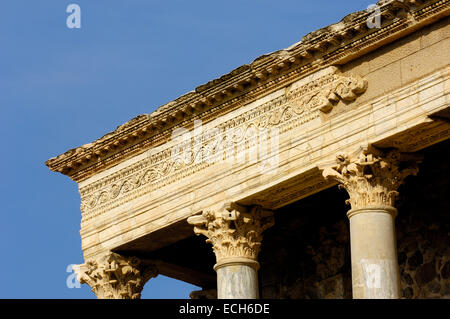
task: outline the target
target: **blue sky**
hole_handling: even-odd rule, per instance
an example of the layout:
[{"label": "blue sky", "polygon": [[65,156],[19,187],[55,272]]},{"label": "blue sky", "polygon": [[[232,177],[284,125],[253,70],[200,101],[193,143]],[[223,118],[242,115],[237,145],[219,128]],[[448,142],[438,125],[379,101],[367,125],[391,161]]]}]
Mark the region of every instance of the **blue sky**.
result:
[{"label": "blue sky", "polygon": [[[195,0],[191,1],[113,0],[42,0],[38,1],[2,0],[0,8],[0,104],[2,119],[0,134],[2,138],[1,164],[3,179],[0,185],[1,206],[0,239],[1,259],[0,298],[95,298],[86,284],[77,290],[66,287],[67,265],[83,263],[79,232],[81,216],[77,185],[67,177],[50,171],[44,164],[47,159],[75,147],[91,142],[137,115],[154,111],[157,107],[264,54],[288,47],[309,32],[336,22],[349,13],[367,8],[375,0],[317,1],[285,0]],[[147,283],[142,294],[142,298],[187,298],[194,286],[159,275]],[[76,2],[81,8],[81,29],[69,29],[66,25],[66,6]]]}]

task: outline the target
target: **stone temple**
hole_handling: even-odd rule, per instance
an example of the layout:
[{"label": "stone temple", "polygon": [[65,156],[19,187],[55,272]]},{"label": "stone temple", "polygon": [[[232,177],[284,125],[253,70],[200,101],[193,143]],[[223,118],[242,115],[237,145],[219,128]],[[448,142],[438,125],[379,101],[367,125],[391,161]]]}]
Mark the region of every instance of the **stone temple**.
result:
[{"label": "stone temple", "polygon": [[145,283],[151,290],[151,278],[161,274],[199,286],[203,290],[191,292],[191,298],[450,298],[450,198],[449,194],[450,154],[450,0],[385,0],[378,2],[376,10],[351,13],[339,22],[309,34],[288,48],[265,55],[199,87],[148,114],[140,115],[97,140],[50,159],[45,163],[51,170],[68,176],[78,183],[81,200],[81,235],[84,263],[74,267],[80,281],[89,285],[98,298],[139,298]]}]

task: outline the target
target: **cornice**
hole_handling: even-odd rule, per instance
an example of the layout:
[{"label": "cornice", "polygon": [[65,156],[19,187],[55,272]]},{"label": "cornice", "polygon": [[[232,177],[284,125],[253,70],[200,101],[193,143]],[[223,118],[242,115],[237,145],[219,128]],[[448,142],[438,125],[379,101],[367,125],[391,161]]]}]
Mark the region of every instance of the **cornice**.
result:
[{"label": "cornice", "polygon": [[200,119],[205,122],[229,112],[287,85],[313,72],[331,65],[343,64],[389,43],[441,18],[450,15],[450,0],[412,0],[392,1],[379,0],[382,28],[372,29],[367,28],[366,22],[371,13],[364,11],[352,13],[337,23],[308,34],[299,42],[286,49],[261,56],[248,65],[244,65],[221,77],[205,84],[171,102],[160,107],[153,113],[140,115],[93,142],[68,151],[47,161],[46,165],[52,170],[66,175],[79,182],[124,160],[143,152],[148,148],[163,144],[170,139],[172,130],[177,127],[191,128],[194,119]]},{"label": "cornice", "polygon": [[[344,75],[335,67],[330,67],[315,74],[315,80],[305,79],[304,83],[296,82],[296,86],[283,94],[254,107],[203,132],[196,138],[191,138],[188,145],[197,145],[187,158],[183,146],[186,140],[174,145],[165,145],[158,151],[122,169],[80,187],[82,219],[83,224],[103,212],[119,206],[124,202],[168,185],[210,167],[226,154],[234,156],[235,149],[248,150],[249,146],[248,141],[256,128],[269,130],[275,126],[279,135],[303,124],[310,122],[331,111],[333,104],[338,100],[355,101],[359,95],[363,94],[367,87],[367,81],[357,76]],[[218,139],[222,141],[223,152],[210,152]]]}]

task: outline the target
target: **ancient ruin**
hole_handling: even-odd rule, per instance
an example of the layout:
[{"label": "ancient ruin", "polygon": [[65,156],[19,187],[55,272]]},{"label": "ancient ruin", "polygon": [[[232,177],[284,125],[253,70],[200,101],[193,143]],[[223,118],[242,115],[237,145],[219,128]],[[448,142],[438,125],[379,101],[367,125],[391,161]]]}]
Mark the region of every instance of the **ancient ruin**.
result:
[{"label": "ancient ruin", "polygon": [[363,11],[350,14],[339,22],[309,34],[289,48],[265,55],[205,84],[148,114],[140,115],[97,140],[50,159],[46,164],[51,170],[68,176],[78,183],[81,200],[81,238],[85,263],[75,267],[80,281],[89,285],[98,298],[139,298],[145,283],[150,290],[152,278],[160,274],[200,286],[203,290],[191,293],[193,298],[450,298],[449,178],[450,146],[450,49],[450,0],[383,0],[378,2],[380,26],[370,24],[375,12]]}]

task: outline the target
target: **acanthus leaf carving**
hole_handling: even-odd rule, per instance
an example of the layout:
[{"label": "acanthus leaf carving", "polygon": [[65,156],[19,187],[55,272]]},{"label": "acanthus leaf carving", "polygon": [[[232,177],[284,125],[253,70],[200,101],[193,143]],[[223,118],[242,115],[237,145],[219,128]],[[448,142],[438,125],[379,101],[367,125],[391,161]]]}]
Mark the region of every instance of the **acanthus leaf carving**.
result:
[{"label": "acanthus leaf carving", "polygon": [[366,91],[368,84],[368,80],[356,75],[344,75],[339,73],[336,67],[329,68],[332,73],[323,76],[318,79],[312,81],[288,94],[288,101],[293,102],[293,109],[298,115],[307,111],[314,113],[318,110],[324,113],[329,113],[333,108],[341,99],[347,101],[354,101],[358,96]]},{"label": "acanthus leaf carving", "polygon": [[188,218],[188,222],[195,226],[194,231],[196,235],[203,235],[208,238],[206,242],[212,244],[216,257],[218,263],[227,258],[240,257],[250,259],[256,261],[261,245],[263,231],[270,227],[274,224],[273,212],[264,209],[259,206],[246,207],[233,203],[228,203],[220,210],[205,210],[199,215]]},{"label": "acanthus leaf carving", "polygon": [[[278,127],[285,123],[297,122],[299,125],[310,121],[320,116],[321,112],[329,112],[339,100],[352,101],[367,89],[367,81],[358,76],[341,74],[337,67],[330,67],[322,70],[320,74],[314,78],[305,80],[305,84],[290,90],[286,93],[240,115],[218,126],[207,130],[189,140],[176,145],[171,149],[165,149],[138,163],[140,170],[130,169],[133,173],[118,181],[116,180],[100,189],[89,187],[90,191],[81,191],[83,219],[87,220],[97,215],[99,210],[103,211],[105,206],[114,201],[118,202],[134,191],[147,185],[148,190],[162,184],[169,183],[168,177],[179,173],[185,176],[195,173],[216,160],[222,158],[222,154],[231,154],[235,149],[246,149],[257,144],[257,136],[259,131],[272,127]],[[227,131],[227,127],[233,129]]]},{"label": "acanthus leaf carving", "polygon": [[89,259],[83,264],[74,266],[73,268],[80,283],[87,283],[99,299],[139,299],[143,288],[146,282],[150,279],[158,275],[158,269],[153,265],[143,265],[140,259],[133,257],[125,257],[115,253],[109,253],[95,259]]},{"label": "acanthus leaf carving", "polygon": [[351,205],[352,209],[358,209],[376,206],[387,206],[394,207],[395,200],[398,195],[397,189],[403,182],[406,177],[410,175],[416,175],[418,171],[418,164],[421,160],[421,156],[417,154],[400,153],[397,149],[382,151],[371,146],[362,148],[353,153],[343,153],[337,155],[335,164],[324,168],[323,175],[326,179],[332,179],[338,182],[340,187],[346,189],[350,197],[347,203]]},{"label": "acanthus leaf carving", "polygon": [[[180,117],[184,120],[190,120],[200,112],[195,112],[195,105],[206,100],[214,99],[216,89],[211,89],[216,86],[220,87],[227,86],[226,92],[235,90],[240,91],[244,90],[243,81],[250,83],[250,88],[246,87],[240,99],[234,98],[216,103],[207,103],[212,111],[237,108],[243,101],[252,102],[261,96],[264,92],[282,88],[284,84],[317,70],[321,65],[344,64],[358,52],[372,46],[377,47],[393,40],[397,37],[398,30],[402,29],[407,33],[415,31],[416,23],[420,21],[427,24],[433,16],[439,17],[448,7],[447,1],[380,1],[380,7],[383,17],[388,17],[382,27],[375,33],[365,26],[365,22],[361,20],[368,13],[364,11],[356,12],[347,16],[340,22],[310,33],[293,46],[256,59],[251,64],[240,67],[228,74],[199,87],[183,96],[162,106],[150,115],[141,115],[119,127],[114,131],[93,142],[71,150],[50,159],[45,163],[50,169],[71,176],[75,181],[80,181],[94,174],[103,167],[103,163],[117,163],[135,153],[128,150],[128,145],[116,142],[120,139],[127,139],[144,134],[152,134],[151,143],[148,138],[140,141],[141,146],[135,150],[143,149],[152,143],[157,144],[165,139],[170,133],[168,128],[161,134],[154,135],[158,130],[149,129],[155,127],[159,127],[169,118],[178,118],[180,109],[185,115]],[[106,147],[116,146],[120,145],[116,151],[121,156],[97,156],[97,152]],[[291,72],[273,72],[277,75],[269,80],[266,75],[259,75],[280,68]],[[77,167],[80,161],[93,164],[83,168]],[[317,57],[312,53],[316,51],[320,53]],[[311,58],[320,63],[311,63]],[[207,90],[213,95],[207,97]]]}]

